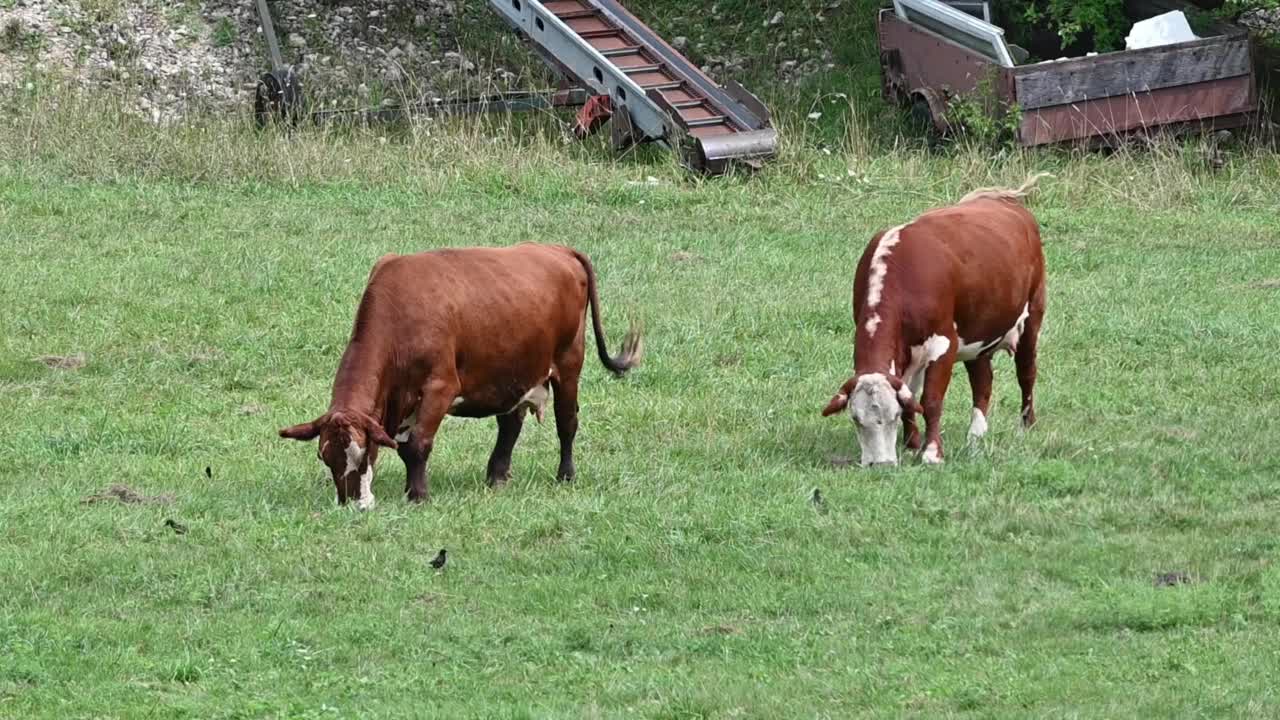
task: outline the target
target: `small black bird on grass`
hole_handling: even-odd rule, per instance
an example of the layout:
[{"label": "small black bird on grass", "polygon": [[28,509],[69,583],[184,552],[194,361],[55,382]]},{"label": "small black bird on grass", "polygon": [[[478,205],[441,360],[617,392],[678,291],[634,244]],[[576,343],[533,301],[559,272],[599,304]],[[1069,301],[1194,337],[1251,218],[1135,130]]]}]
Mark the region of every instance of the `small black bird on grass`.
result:
[{"label": "small black bird on grass", "polygon": [[825,500],[822,495],[819,488],[815,487],[811,497],[811,502],[819,512],[825,512],[826,510]]},{"label": "small black bird on grass", "polygon": [[179,523],[172,519],[166,519],[164,523],[167,527],[171,528],[175,533],[181,535],[187,533],[188,529],[186,526]]},{"label": "small black bird on grass", "polygon": [[445,567],[447,560],[447,554],[445,549],[441,549],[435,558],[431,560],[429,564],[433,569],[440,570]]},{"label": "small black bird on grass", "polygon": [[211,468],[210,466],[206,466],[205,471],[207,478],[212,479],[212,475]]}]

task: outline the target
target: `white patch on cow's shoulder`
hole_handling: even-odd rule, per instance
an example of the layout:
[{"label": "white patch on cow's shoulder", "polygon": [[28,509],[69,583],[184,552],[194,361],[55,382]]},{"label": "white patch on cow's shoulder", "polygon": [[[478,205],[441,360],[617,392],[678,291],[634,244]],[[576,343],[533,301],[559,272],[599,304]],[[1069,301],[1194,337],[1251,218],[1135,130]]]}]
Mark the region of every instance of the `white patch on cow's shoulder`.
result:
[{"label": "white patch on cow's shoulder", "polygon": [[926,447],[922,456],[924,463],[936,465],[942,463],[942,459],[939,455],[937,443],[935,442],[930,442]]},{"label": "white patch on cow's shoulder", "polygon": [[875,313],[866,321],[865,328],[869,336],[874,337],[877,329],[881,321],[881,318],[879,314]]},{"label": "white patch on cow's shoulder", "polygon": [[886,260],[892,252],[892,248],[900,241],[900,234],[905,225],[895,227],[885,232],[872,256],[868,285],[867,306],[874,309],[880,302],[887,270]]},{"label": "white patch on cow's shoulder", "polygon": [[896,367],[896,362],[891,360],[889,371],[890,375],[897,376]]},{"label": "white patch on cow's shoulder", "polygon": [[372,492],[372,482],[374,474],[374,469],[371,463],[361,476],[359,490],[360,495],[356,503],[358,510],[369,510],[374,508],[376,504],[375,498]]},{"label": "white patch on cow's shoulder", "polygon": [[347,462],[346,468],[344,472],[344,476],[357,471],[365,456],[365,450],[358,445],[355,441],[351,441],[345,451]]},{"label": "white patch on cow's shoulder", "polygon": [[935,334],[925,340],[924,346],[926,357],[926,361],[930,363],[934,362],[941,357],[946,354],[950,347],[950,340],[946,337]]},{"label": "white patch on cow's shoulder", "polygon": [[975,407],[972,409],[971,424],[968,432],[969,438],[975,440],[984,436],[988,430],[988,424],[984,414],[979,408]]}]

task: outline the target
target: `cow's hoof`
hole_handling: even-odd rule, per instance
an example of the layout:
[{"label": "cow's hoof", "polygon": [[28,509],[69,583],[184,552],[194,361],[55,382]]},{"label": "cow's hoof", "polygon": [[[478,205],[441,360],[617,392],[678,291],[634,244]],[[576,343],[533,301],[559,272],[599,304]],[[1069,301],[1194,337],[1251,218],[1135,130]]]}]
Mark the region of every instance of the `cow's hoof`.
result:
[{"label": "cow's hoof", "polygon": [[982,411],[977,408],[973,408],[971,416],[971,424],[968,433],[968,441],[971,443],[976,443],[987,433],[989,428],[986,417]]},{"label": "cow's hoof", "polygon": [[493,490],[500,490],[504,488],[509,484],[511,477],[509,473],[508,474],[491,476],[487,480],[489,487]]},{"label": "cow's hoof", "polygon": [[921,460],[928,465],[940,465],[944,462],[940,451],[936,443],[931,443],[926,447]]}]

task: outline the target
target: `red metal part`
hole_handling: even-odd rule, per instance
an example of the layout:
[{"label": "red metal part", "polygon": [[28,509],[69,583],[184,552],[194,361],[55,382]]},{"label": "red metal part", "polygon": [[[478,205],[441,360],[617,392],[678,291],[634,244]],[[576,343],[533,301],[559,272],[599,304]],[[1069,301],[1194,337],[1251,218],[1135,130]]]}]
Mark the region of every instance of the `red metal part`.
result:
[{"label": "red metal part", "polygon": [[577,113],[573,130],[575,137],[581,140],[593,134],[613,117],[612,101],[608,95],[594,95],[588,101]]}]

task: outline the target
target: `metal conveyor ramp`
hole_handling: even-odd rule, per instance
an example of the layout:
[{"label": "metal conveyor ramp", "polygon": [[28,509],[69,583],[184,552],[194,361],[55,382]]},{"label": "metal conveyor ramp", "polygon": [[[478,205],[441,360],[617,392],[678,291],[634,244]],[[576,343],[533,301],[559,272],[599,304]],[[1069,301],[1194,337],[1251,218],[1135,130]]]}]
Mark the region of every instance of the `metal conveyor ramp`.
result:
[{"label": "metal conveyor ramp", "polygon": [[776,154],[777,132],[771,127],[768,109],[741,86],[731,81],[722,88],[615,0],[490,0],[490,5],[531,42],[544,60],[563,76],[595,94],[609,98],[605,105],[611,110],[615,142],[662,141],[676,151],[686,167],[720,175],[735,161],[755,166]]}]

